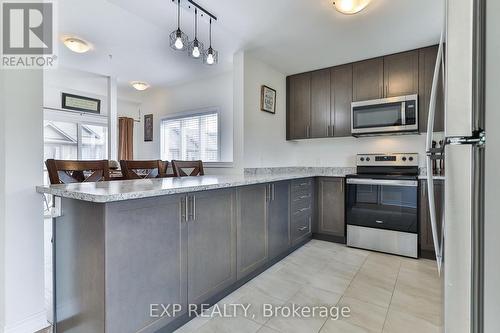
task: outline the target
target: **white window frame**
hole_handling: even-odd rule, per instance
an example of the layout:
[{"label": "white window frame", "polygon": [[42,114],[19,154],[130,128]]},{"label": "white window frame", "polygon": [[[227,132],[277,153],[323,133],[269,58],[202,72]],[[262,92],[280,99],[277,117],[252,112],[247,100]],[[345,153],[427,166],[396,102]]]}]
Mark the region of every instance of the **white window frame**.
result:
[{"label": "white window frame", "polygon": [[[90,114],[90,113],[68,111],[51,109],[52,108],[44,108],[44,114],[43,121],[50,121],[74,123],[77,125],[77,160],[81,159],[82,153],[82,146],[81,142],[82,132],[82,125],[88,124],[89,125],[93,125],[107,127],[108,138],[107,139],[109,144],[110,136],[110,131],[108,121],[108,117],[106,116]],[[106,159],[110,159],[110,154],[109,145],[108,143],[107,154]]]},{"label": "white window frame", "polygon": [[[229,164],[226,162],[221,162],[221,126],[220,107],[208,107],[206,108],[192,110],[176,113],[170,114],[161,118],[159,123],[160,143],[160,155],[162,155],[164,150],[164,143],[162,129],[162,125],[164,121],[173,120],[192,117],[195,116],[201,116],[209,114],[217,114],[217,157],[218,161],[214,162],[207,162],[203,161],[204,165],[216,167],[218,166],[225,167]],[[162,160],[165,156],[161,156]]]}]

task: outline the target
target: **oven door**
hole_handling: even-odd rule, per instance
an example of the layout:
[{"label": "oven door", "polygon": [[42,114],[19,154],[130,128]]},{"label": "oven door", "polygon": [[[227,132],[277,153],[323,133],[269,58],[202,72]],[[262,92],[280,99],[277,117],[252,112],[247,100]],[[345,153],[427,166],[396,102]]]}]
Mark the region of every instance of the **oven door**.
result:
[{"label": "oven door", "polygon": [[414,180],[378,179],[354,178],[347,178],[347,185],[346,212],[346,223],[349,225],[390,230],[411,233],[418,233],[418,181]]}]

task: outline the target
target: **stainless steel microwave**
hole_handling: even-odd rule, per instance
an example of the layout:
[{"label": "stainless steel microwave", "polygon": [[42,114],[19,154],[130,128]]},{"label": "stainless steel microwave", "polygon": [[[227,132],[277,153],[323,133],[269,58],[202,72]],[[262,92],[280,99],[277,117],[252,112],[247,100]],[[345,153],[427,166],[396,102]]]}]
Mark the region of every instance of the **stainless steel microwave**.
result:
[{"label": "stainless steel microwave", "polygon": [[412,95],[395,97],[357,102],[351,103],[351,132],[353,136],[383,135],[386,134],[405,134],[418,132],[418,95]]}]

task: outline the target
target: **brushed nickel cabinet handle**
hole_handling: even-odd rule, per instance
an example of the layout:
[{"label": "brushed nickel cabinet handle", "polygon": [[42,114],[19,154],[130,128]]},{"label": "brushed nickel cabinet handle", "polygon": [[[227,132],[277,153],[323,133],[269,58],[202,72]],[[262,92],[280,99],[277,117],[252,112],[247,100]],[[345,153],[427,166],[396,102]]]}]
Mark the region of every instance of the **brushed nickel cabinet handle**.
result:
[{"label": "brushed nickel cabinet handle", "polygon": [[181,198],[179,207],[180,209],[180,215],[181,223],[186,221],[186,201],[184,196],[183,198]]},{"label": "brushed nickel cabinet handle", "polygon": [[192,196],[192,211],[193,221],[196,221],[196,196]]},{"label": "brushed nickel cabinet handle", "polygon": [[300,227],[299,226],[298,231],[304,231],[308,229],[307,226],[302,226],[304,227]]},{"label": "brushed nickel cabinet handle", "polygon": [[184,200],[184,219],[186,223],[189,219],[189,204],[188,200],[189,200],[188,196],[185,196],[183,202]]},{"label": "brushed nickel cabinet handle", "polygon": [[271,200],[274,201],[275,199],[275,184],[271,184]]}]

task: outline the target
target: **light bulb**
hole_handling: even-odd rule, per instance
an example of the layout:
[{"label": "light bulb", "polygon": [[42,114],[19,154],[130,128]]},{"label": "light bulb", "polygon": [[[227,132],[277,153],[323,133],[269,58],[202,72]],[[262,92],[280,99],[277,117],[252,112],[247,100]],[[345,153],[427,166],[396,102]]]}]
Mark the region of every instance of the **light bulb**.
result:
[{"label": "light bulb", "polygon": [[192,51],[192,56],[196,58],[199,58],[200,56],[200,51],[198,46],[195,46]]},{"label": "light bulb", "polygon": [[340,1],[339,2],[339,9],[342,11],[347,12],[351,12],[353,9],[354,5],[352,0],[342,0]]},{"label": "light bulb", "polygon": [[336,9],[340,12],[346,14],[353,14],[357,13],[362,10],[369,4],[371,0],[336,0],[334,3]]},{"label": "light bulb", "polygon": [[176,49],[181,50],[184,46],[183,42],[181,37],[177,37],[174,46],[175,44]]},{"label": "light bulb", "polygon": [[207,64],[211,65],[214,64],[214,57],[212,53],[209,53],[207,57]]}]

